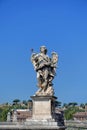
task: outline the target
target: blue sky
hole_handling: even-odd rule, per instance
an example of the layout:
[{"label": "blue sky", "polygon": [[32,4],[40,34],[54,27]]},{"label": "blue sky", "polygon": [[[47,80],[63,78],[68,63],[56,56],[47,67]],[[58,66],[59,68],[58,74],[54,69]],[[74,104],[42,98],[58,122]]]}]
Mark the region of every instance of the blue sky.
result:
[{"label": "blue sky", "polygon": [[58,64],[57,75],[53,82],[54,84],[55,96],[57,96],[59,101],[63,103],[74,102],[83,103],[87,103],[87,1],[85,0],[28,0],[0,0],[0,103],[11,102],[17,98],[21,100],[26,100],[30,99],[30,96],[34,94],[38,88],[36,86],[37,83],[36,74],[33,68],[33,66],[30,60],[31,54],[31,48],[33,48],[35,52],[39,52],[40,45],[45,45],[48,50],[48,55],[51,56],[51,52],[54,51],[58,52],[59,58]]}]

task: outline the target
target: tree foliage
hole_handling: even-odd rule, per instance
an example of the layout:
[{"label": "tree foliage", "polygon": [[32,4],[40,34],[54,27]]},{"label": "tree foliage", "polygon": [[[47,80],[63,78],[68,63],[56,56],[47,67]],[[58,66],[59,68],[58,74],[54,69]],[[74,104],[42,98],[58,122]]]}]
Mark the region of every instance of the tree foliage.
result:
[{"label": "tree foliage", "polygon": [[14,105],[19,103],[21,101],[19,99],[15,99],[14,101],[13,99],[13,103]]},{"label": "tree foliage", "polygon": [[64,112],[65,118],[67,120],[73,119],[73,114],[77,112],[78,111],[80,110],[76,107],[71,107],[67,108]]},{"label": "tree foliage", "polygon": [[55,107],[60,107],[61,106],[61,102],[59,101],[55,101]]},{"label": "tree foliage", "polygon": [[0,108],[0,121],[6,121],[7,119],[7,114],[9,110],[9,107],[7,106]]},{"label": "tree foliage", "polygon": [[[69,103],[67,106],[67,107],[64,111],[64,116],[66,120],[70,120],[73,119],[73,114],[75,114],[77,112],[81,112],[85,111],[84,107],[83,109],[78,108],[80,107],[75,105],[77,105],[77,103]],[[66,106],[66,104],[64,105]],[[82,104],[81,106],[83,106]]]}]

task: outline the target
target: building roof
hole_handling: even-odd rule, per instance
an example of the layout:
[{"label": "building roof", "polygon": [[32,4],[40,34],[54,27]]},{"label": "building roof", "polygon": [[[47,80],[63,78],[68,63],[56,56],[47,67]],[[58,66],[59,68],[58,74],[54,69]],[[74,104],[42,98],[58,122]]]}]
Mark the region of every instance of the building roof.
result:
[{"label": "building roof", "polygon": [[87,112],[78,112],[73,115],[75,117],[87,117]]},{"label": "building roof", "polygon": [[32,116],[32,111],[26,110],[19,110],[15,111],[17,112],[17,119],[25,119],[33,117]]}]

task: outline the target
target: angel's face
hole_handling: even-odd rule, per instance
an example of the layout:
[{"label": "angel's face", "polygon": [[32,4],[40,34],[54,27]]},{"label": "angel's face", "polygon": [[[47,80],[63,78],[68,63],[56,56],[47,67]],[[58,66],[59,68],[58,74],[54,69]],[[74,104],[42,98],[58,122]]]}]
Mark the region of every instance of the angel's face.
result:
[{"label": "angel's face", "polygon": [[47,51],[46,47],[41,47],[40,50],[40,52],[46,54],[47,52]]}]

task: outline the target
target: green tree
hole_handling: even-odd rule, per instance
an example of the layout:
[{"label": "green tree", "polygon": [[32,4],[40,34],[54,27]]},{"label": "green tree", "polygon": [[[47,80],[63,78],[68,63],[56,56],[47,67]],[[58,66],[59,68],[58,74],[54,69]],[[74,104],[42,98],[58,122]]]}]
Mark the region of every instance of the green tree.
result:
[{"label": "green tree", "polygon": [[26,106],[27,106],[28,102],[25,100],[24,99],[22,103]]},{"label": "green tree", "polygon": [[84,104],[87,106],[87,103]]},{"label": "green tree", "polygon": [[61,102],[59,101],[55,101],[55,107],[61,107]]},{"label": "green tree", "polygon": [[71,106],[73,107],[70,107],[64,111],[64,115],[66,120],[74,119],[73,118],[73,114],[77,112],[78,110],[79,112],[79,108],[74,106],[75,107]]},{"label": "green tree", "polygon": [[81,103],[80,106],[80,107],[84,109],[85,108],[85,104]]},{"label": "green tree", "polygon": [[7,114],[9,110],[9,107],[7,106],[0,108],[0,121],[6,121],[7,119]]},{"label": "green tree", "polygon": [[31,101],[29,98],[28,103],[28,108],[31,109],[32,109],[33,105],[32,99]]},{"label": "green tree", "polygon": [[64,103],[63,106],[63,108],[68,108],[68,104],[66,103]]},{"label": "green tree", "polygon": [[13,99],[13,105],[19,105],[17,104],[21,101],[19,99],[15,99],[14,101]]},{"label": "green tree", "polygon": [[75,102],[71,102],[67,105],[70,106],[74,106],[79,105]]}]

